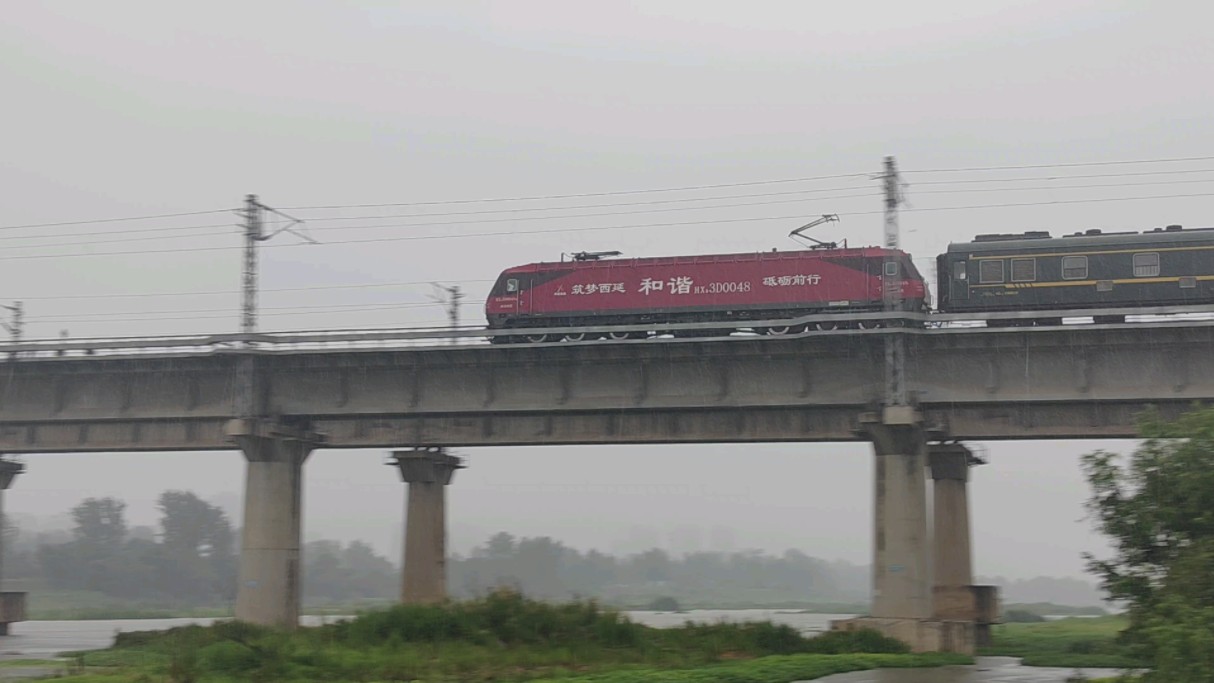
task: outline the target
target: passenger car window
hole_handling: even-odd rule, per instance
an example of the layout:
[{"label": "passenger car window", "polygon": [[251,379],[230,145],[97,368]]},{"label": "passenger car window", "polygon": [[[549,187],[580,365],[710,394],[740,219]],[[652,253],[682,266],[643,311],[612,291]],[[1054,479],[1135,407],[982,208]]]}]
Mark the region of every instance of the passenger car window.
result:
[{"label": "passenger car window", "polygon": [[1067,256],[1062,258],[1062,279],[1069,280],[1084,279],[1088,277],[1088,260],[1086,256]]},{"label": "passenger car window", "polygon": [[979,262],[979,279],[982,284],[1000,283],[1004,282],[1004,265],[1002,260],[983,260]]},{"label": "passenger car window", "polygon": [[519,285],[519,281],[516,279],[509,279],[506,283],[506,293],[514,293],[518,291]]},{"label": "passenger car window", "polygon": [[1158,253],[1138,253],[1133,255],[1133,273],[1134,277],[1153,277],[1160,275],[1160,258]]},{"label": "passenger car window", "polygon": [[1011,259],[1011,280],[1014,282],[1031,282],[1036,280],[1036,262],[1035,258],[1024,258],[1020,259]]},{"label": "passenger car window", "polygon": [[954,265],[954,279],[959,280],[967,280],[967,270],[966,263],[962,262],[956,262]]}]

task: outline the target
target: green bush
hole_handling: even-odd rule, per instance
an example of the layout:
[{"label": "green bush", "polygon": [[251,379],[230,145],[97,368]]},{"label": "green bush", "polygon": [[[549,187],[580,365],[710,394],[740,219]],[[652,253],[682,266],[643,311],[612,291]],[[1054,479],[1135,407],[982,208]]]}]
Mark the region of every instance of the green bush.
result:
[{"label": "green bush", "polygon": [[834,632],[807,639],[792,627],[768,622],[696,624],[667,629],[645,627],[592,602],[549,604],[528,600],[515,593],[502,592],[481,600],[425,606],[398,606],[329,625],[288,632],[236,622],[222,622],[209,627],[188,626],[159,633],[121,634],[115,648],[85,655],[132,676],[178,683],[197,681],[376,681],[401,680],[520,681],[547,677],[594,676],[608,682],[637,680],[754,682],[787,681],[876,666],[885,661],[920,664],[944,661],[920,658],[898,659],[907,647],[874,631]]},{"label": "green bush", "polygon": [[854,631],[832,631],[824,633],[810,640],[808,652],[831,654],[864,653],[901,654],[910,652],[909,646],[899,640],[888,637],[873,629],[862,629]]},{"label": "green bush", "polygon": [[399,605],[386,610],[366,613],[353,620],[335,625],[336,637],[350,644],[375,645],[394,637],[404,642],[431,642],[462,641],[484,645],[497,645],[591,643],[607,647],[633,647],[640,643],[645,627],[631,622],[617,612],[602,609],[592,601],[556,605],[529,600],[512,591],[498,591],[482,600],[436,605]]},{"label": "green bush", "polygon": [[229,641],[215,643],[199,650],[199,660],[202,667],[209,672],[229,675],[246,673],[255,669],[259,666],[259,654],[247,646],[239,643]]}]

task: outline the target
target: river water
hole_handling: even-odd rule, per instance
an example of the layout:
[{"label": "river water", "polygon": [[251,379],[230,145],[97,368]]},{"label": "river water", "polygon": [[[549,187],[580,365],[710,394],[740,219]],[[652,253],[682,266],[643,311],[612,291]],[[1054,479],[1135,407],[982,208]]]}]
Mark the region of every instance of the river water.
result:
[{"label": "river water", "polygon": [[[65,652],[109,647],[118,632],[160,630],[191,624],[210,624],[214,619],[198,618],[73,621],[29,621],[11,625],[12,635],[0,638],[0,660],[51,658]],[[1075,670],[1021,667],[1014,658],[983,657],[973,666],[948,667],[935,669],[866,671],[818,679],[818,683],[1063,683]],[[821,632],[829,628],[830,621],[855,616],[844,614],[811,614],[788,610],[693,610],[679,613],[638,611],[625,613],[636,622],[656,627],[673,627],[688,621],[707,622],[729,621],[734,622],[767,620],[791,626],[806,634]],[[18,680],[15,676],[44,674],[49,672],[0,670],[0,681]],[[301,620],[304,625],[316,625],[341,618],[306,616]],[[1112,676],[1118,672],[1111,670],[1084,670],[1089,677]]]}]

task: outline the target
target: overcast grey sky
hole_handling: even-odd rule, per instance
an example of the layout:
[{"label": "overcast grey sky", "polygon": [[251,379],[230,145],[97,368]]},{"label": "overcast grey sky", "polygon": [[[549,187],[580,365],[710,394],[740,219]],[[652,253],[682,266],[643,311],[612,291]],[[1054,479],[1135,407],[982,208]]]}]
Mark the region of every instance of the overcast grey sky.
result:
[{"label": "overcast grey sky", "polygon": [[[0,301],[25,300],[31,337],[235,331],[241,242],[229,213],[28,229],[21,225],[233,208],[251,191],[275,207],[344,206],[339,209],[291,209],[323,244],[303,247],[284,234],[262,250],[264,329],[394,326],[440,320],[443,312],[428,302],[429,281],[461,282],[471,294],[464,321],[477,323],[486,283],[505,267],[584,249],[619,249],[632,256],[790,247],[784,235],[806,215],[841,213],[832,235],[859,244],[878,242],[881,224],[876,184],[862,177],[676,192],[474,204],[415,205],[420,202],[611,192],[876,172],[884,154],[896,155],[908,182],[902,241],[924,268],[949,243],[981,232],[1210,225],[1214,161],[932,173],[936,169],[1211,157],[1211,5],[1194,2],[646,2],[112,2],[13,3],[0,30],[0,187]],[[868,561],[872,459],[861,445],[475,449],[451,494],[453,542],[462,551],[492,531],[553,535],[579,547],[761,548]],[[992,444],[992,464],[977,471],[973,488],[978,572],[1013,576],[1081,573],[1079,553],[1100,543],[1080,520],[1084,491],[1076,461],[1093,443]],[[6,500],[13,513],[52,514],[90,494],[128,498],[135,522],[154,521],[153,496],[166,487],[188,488],[238,506],[243,464],[235,453],[182,455],[37,456]],[[319,452],[307,465],[307,536],[367,537],[385,552],[397,553],[403,488],[375,452]],[[658,204],[636,202],[696,198],[706,201]],[[517,234],[595,227],[626,229]]]}]

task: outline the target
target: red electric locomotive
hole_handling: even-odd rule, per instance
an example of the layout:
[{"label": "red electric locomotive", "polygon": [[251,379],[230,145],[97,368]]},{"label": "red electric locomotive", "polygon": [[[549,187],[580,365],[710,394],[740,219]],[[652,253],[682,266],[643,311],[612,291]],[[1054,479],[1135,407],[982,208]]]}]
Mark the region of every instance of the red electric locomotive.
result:
[{"label": "red electric locomotive", "polygon": [[[773,336],[803,331],[794,326],[754,327],[746,322],[784,319],[816,313],[852,313],[882,310],[882,270],[887,260],[897,264],[904,309],[916,312],[929,306],[925,282],[905,252],[870,247],[626,259],[610,257],[619,253],[579,253],[570,261],[529,264],[508,269],[499,276],[485,305],[490,330],[512,329],[709,322],[722,322],[728,330],[747,329]],[[516,338],[496,335],[494,341],[557,341],[546,334],[523,334]],[[606,335],[614,339],[645,337],[646,332],[619,332]],[[563,335],[566,340],[579,341],[599,335],[576,332]],[[844,323],[818,323],[818,329],[832,329]]]}]

